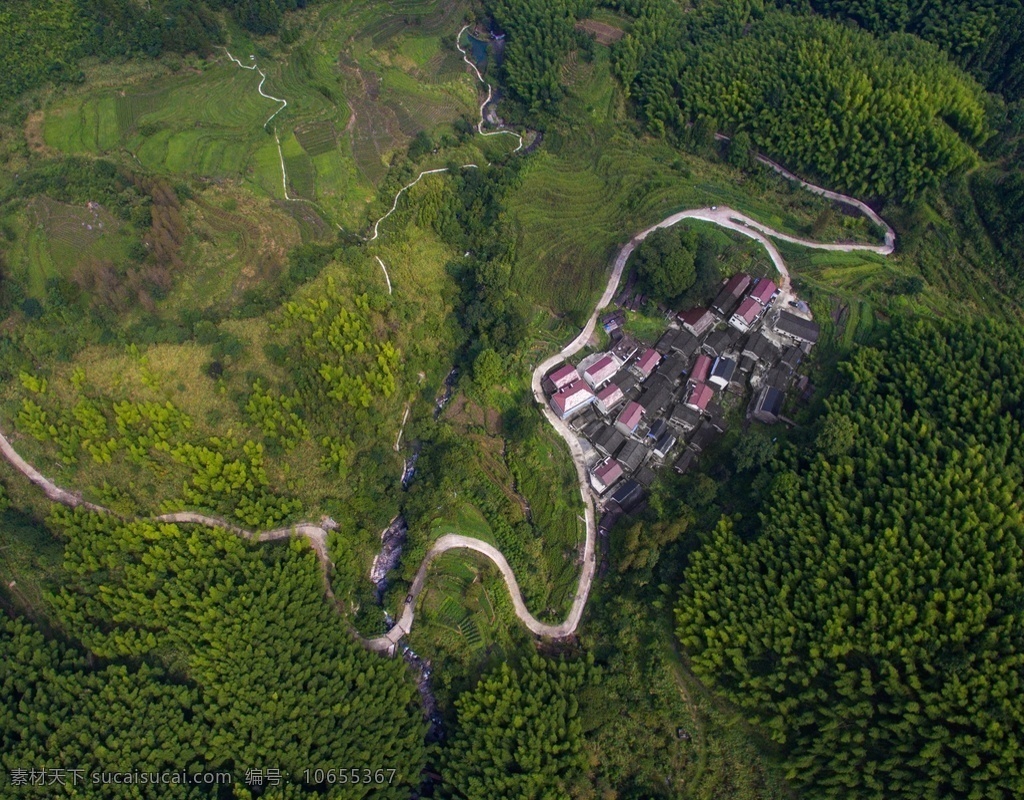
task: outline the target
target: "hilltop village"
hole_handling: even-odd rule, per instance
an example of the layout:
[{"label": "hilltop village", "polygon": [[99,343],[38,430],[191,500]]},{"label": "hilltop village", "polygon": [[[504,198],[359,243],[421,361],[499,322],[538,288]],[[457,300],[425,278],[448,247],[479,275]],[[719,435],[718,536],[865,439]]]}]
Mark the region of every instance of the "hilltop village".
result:
[{"label": "hilltop village", "polygon": [[543,386],[553,411],[574,431],[587,458],[591,486],[599,507],[616,516],[637,507],[658,470],[669,464],[682,475],[692,468],[699,457],[727,428],[726,417],[749,397],[745,417],[770,425],[782,420],[789,393],[809,394],[809,381],[796,370],[818,339],[820,330],[801,301],[782,296],[773,280],[740,273],[727,280],[709,305],[668,314],[668,327],[653,346],[634,339],[622,329],[627,314],[621,308],[603,317],[602,326],[612,339],[608,351],[589,355],[576,364],[566,363],[549,372]]}]

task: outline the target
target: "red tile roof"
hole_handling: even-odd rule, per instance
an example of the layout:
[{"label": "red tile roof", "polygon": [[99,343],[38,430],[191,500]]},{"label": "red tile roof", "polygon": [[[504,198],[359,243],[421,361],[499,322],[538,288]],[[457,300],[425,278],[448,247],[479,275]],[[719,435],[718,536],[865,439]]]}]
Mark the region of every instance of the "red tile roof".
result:
[{"label": "red tile roof", "polygon": [[726,284],[723,289],[736,297],[745,290],[749,285],[751,281],[750,276],[744,273],[736,273]]},{"label": "red tile roof", "polygon": [[594,474],[605,486],[609,486],[617,480],[623,475],[623,470],[620,464],[614,459],[609,459],[607,462],[601,465],[594,470]]},{"label": "red tile roof", "polygon": [[742,319],[748,326],[752,323],[762,311],[762,306],[756,300],[751,297],[747,297],[742,302],[733,316]]},{"label": "red tile roof", "polygon": [[685,325],[689,325],[695,327],[706,317],[712,316],[710,311],[705,308],[694,308],[681,312],[677,316],[679,322]]},{"label": "red tile roof", "polygon": [[627,405],[619,415],[616,422],[623,424],[626,428],[633,429],[638,425],[643,413],[643,407],[639,405],[636,401],[632,401]]},{"label": "red tile roof", "polygon": [[749,297],[755,300],[763,306],[769,302],[776,291],[777,287],[773,281],[766,278],[761,278],[749,293]]},{"label": "red tile roof", "polygon": [[618,364],[614,358],[609,355],[605,355],[585,370],[584,376],[593,386],[604,382],[610,379],[618,370]]},{"label": "red tile roof", "polygon": [[693,387],[687,400],[687,404],[702,411],[706,409],[713,396],[713,390],[707,384],[701,383],[696,383]]},{"label": "red tile roof", "polygon": [[580,378],[577,368],[570,364],[566,364],[550,373],[549,372],[548,378],[557,390],[576,381]]},{"label": "red tile roof", "polygon": [[618,385],[614,384],[610,384],[597,393],[597,399],[605,404],[613,404],[623,397],[622,391]]},{"label": "red tile roof", "polygon": [[642,355],[636,364],[640,370],[645,376],[651,373],[661,360],[661,355],[654,349],[648,348]]},{"label": "red tile roof", "polygon": [[583,380],[578,380],[573,383],[565,387],[552,396],[552,403],[560,414],[570,411],[581,405],[594,396],[588,385]]},{"label": "red tile roof", "polygon": [[688,377],[695,382],[700,383],[706,381],[708,375],[712,364],[711,358],[707,355],[702,353],[698,355],[691,369]]}]

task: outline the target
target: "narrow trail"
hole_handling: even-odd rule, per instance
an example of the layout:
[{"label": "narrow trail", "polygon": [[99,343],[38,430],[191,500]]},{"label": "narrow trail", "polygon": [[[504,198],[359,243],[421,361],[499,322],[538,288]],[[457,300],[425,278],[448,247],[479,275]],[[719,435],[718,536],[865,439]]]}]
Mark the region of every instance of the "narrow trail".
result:
[{"label": "narrow trail", "polygon": [[[412,629],[417,599],[427,580],[429,564],[438,556],[452,550],[469,550],[487,557],[498,567],[507,586],[517,617],[534,635],[555,638],[569,637],[576,631],[590,593],[596,569],[596,512],[590,493],[585,459],[578,439],[548,406],[541,384],[544,375],[556,365],[580,351],[592,338],[600,312],[612,301],[631,253],[651,232],[690,219],[706,221],[737,232],[763,244],[778,272],[781,298],[786,300],[793,294],[788,269],[772,238],[813,249],[845,252],[864,251],[886,254],[893,252],[896,240],[894,229],[862,201],[808,183],[761,155],[758,160],[812,192],[856,209],[885,230],[885,245],[847,243],[822,244],[781,233],[727,206],[682,210],[635,234],[617,254],[604,292],[580,333],[560,350],[537,366],[531,380],[534,397],[543,415],[568,445],[575,466],[585,514],[586,533],[579,584],[567,618],[560,624],[542,623],[527,610],[516,577],[502,553],[492,545],[474,538],[451,534],[443,535],[432,544],[422,561],[395,625],[384,635],[372,638],[358,637],[369,650],[393,654],[399,641]],[[334,598],[329,581],[332,564],[326,543],[334,522],[325,519],[319,524],[306,521],[263,532],[250,531],[219,518],[193,512],[178,512],[148,518],[155,522],[193,524],[225,529],[254,542],[274,541],[300,535],[309,542],[321,565],[326,596]],[[82,495],[55,485],[18,454],[7,437],[0,431],[0,451],[10,464],[54,501],[69,507],[118,516],[104,507],[83,500]],[[480,135],[514,135],[520,140],[516,152],[523,146],[522,136],[510,130],[484,131],[484,110],[494,93],[458,42],[468,25],[457,34],[456,45],[480,82],[487,86],[487,98],[480,108],[481,118],[477,128]],[[378,239],[380,225],[396,210],[402,194],[427,175],[448,172],[448,168],[426,170],[396,193],[391,209],[375,222],[369,242]],[[247,66],[225,49],[231,61],[244,69],[256,71],[262,77],[257,91],[264,97],[281,104],[263,125],[267,126],[287,105],[287,101],[266,93],[262,88],[268,76],[255,64]],[[286,200],[312,202],[288,196],[286,168],[275,128]],[[383,260],[375,256],[385,274],[390,294],[392,286]],[[463,164],[462,169],[477,168],[477,164]],[[402,430],[410,412],[407,405]]]},{"label": "narrow trail", "polygon": [[[478,80],[486,87],[487,95],[479,110],[480,116],[477,126],[477,131],[481,136],[512,135],[518,139],[518,146],[511,152],[516,153],[523,147],[523,139],[521,135],[513,131],[504,129],[486,132],[483,128],[485,122],[484,111],[487,104],[491,102],[493,95],[492,85],[485,81],[477,68],[467,57],[467,52],[461,46],[460,41],[463,34],[470,26],[466,25],[458,33],[455,41],[456,47],[463,56],[465,62],[472,69]],[[415,179],[398,190],[396,194],[391,208],[374,223],[372,235],[364,241],[371,242],[377,239],[379,234],[379,226],[396,211],[401,196],[409,189],[418,184],[421,179],[427,175],[445,173],[450,169],[445,167],[421,171]],[[469,163],[461,165],[460,169],[471,169],[480,168],[477,164]]]},{"label": "narrow trail", "polygon": [[[255,71],[262,77],[257,89],[259,94],[264,97],[280,104],[277,110],[263,124],[264,130],[277,115],[287,107],[287,100],[266,93],[262,88],[268,77],[256,63],[248,66],[232,55],[227,47],[223,48],[229,59],[243,69]],[[276,126],[272,129],[277,149],[281,168],[283,195],[286,201],[307,203],[322,214],[323,210],[313,201],[306,198],[292,196],[289,192],[287,171],[282,149]]]},{"label": "narrow trail", "polygon": [[[507,586],[517,616],[527,629],[537,636],[563,638],[572,635],[577,629],[589,595],[596,569],[596,511],[590,494],[584,456],[578,440],[565,423],[552,412],[543,393],[541,381],[548,371],[586,346],[594,332],[598,316],[614,296],[629,257],[638,245],[653,231],[674,225],[686,219],[703,220],[735,231],[763,243],[780,275],[780,292],[791,294],[790,276],[780,253],[768,237],[820,250],[892,252],[895,242],[894,232],[884,246],[861,244],[822,244],[779,233],[730,207],[687,209],[671,215],[638,233],[621,248],[614,261],[606,288],[582,331],[561,350],[544,361],[534,370],[531,383],[534,397],[546,419],[566,442],[573,458],[585,511],[586,534],[579,582],[569,614],[561,624],[550,624],[539,621],[527,609],[514,573],[502,553],[491,544],[469,537],[452,534],[443,535],[432,544],[422,561],[396,623],[386,634],[372,638],[359,637],[364,646],[373,651],[393,654],[399,641],[412,630],[416,602],[427,580],[429,565],[437,556],[452,550],[470,550],[489,558],[499,569]],[[329,525],[306,522],[262,532],[249,531],[224,520],[193,512],[179,512],[150,518],[157,522],[194,524],[223,528],[256,542],[274,541],[293,536],[302,536],[308,540],[320,562],[327,596],[333,598],[329,578],[332,566],[327,547]],[[56,486],[19,455],[4,434],[0,431],[0,450],[10,463],[53,501],[72,507],[82,507],[98,513],[113,514],[107,508],[83,501],[81,495]],[[830,191],[831,199],[859,208],[860,201]],[[828,191],[807,183],[809,190]]]},{"label": "narrow trail", "polygon": [[244,64],[238,59],[233,56],[225,47],[224,49],[230,60],[237,64],[240,68],[255,71],[262,77],[257,89],[260,95],[275,102],[280,103],[279,107],[266,121],[263,126],[265,128],[288,104],[286,100],[266,93],[263,89],[264,84],[267,79],[267,75],[259,67],[257,63],[248,66]]},{"label": "narrow trail", "polygon": [[467,51],[462,48],[460,43],[461,37],[471,26],[467,24],[458,33],[456,39],[456,47],[462,55],[464,61],[473,71],[479,82],[485,85],[487,89],[487,96],[479,108],[480,118],[477,127],[478,133],[483,136],[508,135],[515,136],[518,140],[518,144],[513,153],[517,152],[524,146],[523,137],[516,132],[509,130],[484,131],[483,127],[485,120],[485,108],[491,101],[493,97],[493,91],[491,85],[485,81],[475,64],[469,59]]},{"label": "narrow trail", "polygon": [[379,256],[375,256],[378,263],[382,269],[386,280],[389,295],[393,294],[392,293],[392,286],[388,272],[386,267],[383,261]]}]

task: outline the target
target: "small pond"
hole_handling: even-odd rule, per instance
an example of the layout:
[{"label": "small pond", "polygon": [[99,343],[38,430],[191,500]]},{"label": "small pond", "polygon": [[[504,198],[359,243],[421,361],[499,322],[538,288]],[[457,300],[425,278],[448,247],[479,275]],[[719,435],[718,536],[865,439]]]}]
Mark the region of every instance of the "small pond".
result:
[{"label": "small pond", "polygon": [[488,51],[488,42],[476,38],[470,35],[468,38],[473,60],[481,70],[486,66],[487,55]]}]

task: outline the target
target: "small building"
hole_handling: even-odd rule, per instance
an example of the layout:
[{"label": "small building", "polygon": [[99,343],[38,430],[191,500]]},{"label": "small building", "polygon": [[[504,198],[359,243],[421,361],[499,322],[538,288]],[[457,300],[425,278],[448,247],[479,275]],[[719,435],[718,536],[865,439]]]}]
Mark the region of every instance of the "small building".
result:
[{"label": "small building", "polygon": [[564,364],[550,373],[546,376],[544,383],[547,394],[553,394],[565,387],[579,380],[580,376],[575,366],[568,364]]},{"label": "small building", "polygon": [[551,397],[551,405],[555,412],[563,420],[567,419],[575,413],[595,401],[595,396],[583,380],[578,380],[561,389]]},{"label": "small building", "polygon": [[639,484],[645,488],[649,488],[654,482],[656,478],[656,473],[649,466],[642,466],[635,474],[634,478]]},{"label": "small building", "polygon": [[766,337],[762,331],[758,331],[750,336],[743,347],[742,354],[744,357],[748,357],[756,361],[761,361],[772,360],[775,354],[775,347],[771,340]]},{"label": "small building", "polygon": [[619,386],[615,383],[611,383],[597,393],[595,404],[598,410],[603,414],[607,415],[615,407],[625,399],[625,395]]},{"label": "small building", "polygon": [[712,312],[706,308],[695,308],[680,312],[676,317],[685,330],[695,336],[700,337],[709,330],[716,324],[716,318]]},{"label": "small building", "polygon": [[609,381],[617,372],[619,368],[619,364],[616,358],[608,353],[596,361],[584,371],[583,377],[595,391]]},{"label": "small building", "polygon": [[698,337],[689,331],[685,330],[679,330],[671,346],[672,350],[679,353],[687,358],[698,351],[700,345],[700,341]]},{"label": "small building", "polygon": [[593,470],[590,477],[592,486],[599,494],[603,494],[619,480],[623,477],[624,472],[620,464],[614,458],[610,458]]},{"label": "small building", "polygon": [[571,429],[577,432],[585,432],[587,427],[600,422],[601,419],[593,404],[589,404],[573,415],[568,424]]},{"label": "small building", "polygon": [[674,465],[675,471],[683,476],[697,461],[697,454],[692,450],[688,448],[683,451],[681,456],[676,461]]},{"label": "small building", "polygon": [[656,442],[653,452],[656,457],[664,459],[670,452],[674,448],[678,438],[670,432],[666,432]]},{"label": "small building", "polygon": [[664,356],[671,351],[677,338],[682,331],[673,328],[669,328],[664,332],[655,345],[655,350]]},{"label": "small building", "polygon": [[710,334],[705,341],[703,346],[704,350],[714,357],[722,355],[732,347],[741,335],[739,331],[732,327],[721,330],[717,330]]},{"label": "small building", "polygon": [[625,322],[626,316],[624,311],[620,310],[606,315],[602,318],[601,323],[603,328],[608,334],[621,328]]},{"label": "small building", "polygon": [[733,327],[742,332],[748,331],[753,325],[761,314],[763,310],[762,306],[750,296],[743,299],[736,311],[729,320],[729,324]]},{"label": "small building", "polygon": [[664,378],[674,384],[681,377],[685,370],[687,359],[681,354],[677,352],[673,352],[662,360],[656,371],[656,375]]},{"label": "small building", "polygon": [[697,383],[692,386],[685,403],[688,407],[699,412],[703,412],[707,407],[713,396],[713,390],[706,383]]},{"label": "small building", "polygon": [[705,412],[707,416],[707,421],[717,432],[722,433],[726,432],[727,427],[725,411],[721,403],[716,400],[712,400]]},{"label": "small building", "polygon": [[715,361],[711,369],[708,382],[722,390],[726,389],[732,381],[737,369],[737,364],[734,360],[724,357],[719,357]]},{"label": "small building", "polygon": [[644,412],[643,407],[635,401],[631,401],[620,413],[615,422],[615,427],[622,433],[627,436],[631,435],[636,429]]},{"label": "small building", "polygon": [[619,486],[610,498],[609,505],[613,506],[613,510],[617,510],[621,513],[628,513],[637,507],[642,501],[644,497],[644,489],[636,480],[629,480]]},{"label": "small building", "polygon": [[674,408],[669,418],[670,423],[685,432],[692,430],[698,425],[701,419],[700,412],[688,407],[683,403],[679,403]]},{"label": "small building", "polygon": [[647,389],[638,401],[643,408],[646,415],[652,417],[659,414],[672,402],[673,396],[672,384],[656,375],[652,381],[654,385]]},{"label": "small building", "polygon": [[636,375],[628,369],[622,368],[612,377],[612,383],[617,384],[626,396],[634,389],[638,382]]},{"label": "small building", "polygon": [[708,423],[702,423],[695,431],[689,442],[688,447],[698,453],[702,452],[712,445],[720,433]]},{"label": "small building", "polygon": [[774,299],[778,293],[778,288],[772,280],[765,278],[760,278],[755,283],[748,296],[763,307],[767,307]]},{"label": "small building", "polygon": [[597,450],[607,456],[614,456],[626,441],[625,435],[613,426],[602,423],[598,423],[599,427],[588,437]]},{"label": "small building", "polygon": [[650,438],[656,440],[663,436],[667,430],[667,422],[663,419],[658,419],[651,426],[647,434],[647,438]]},{"label": "small building", "polygon": [[803,358],[804,353],[800,346],[795,345],[786,349],[780,362],[792,371],[796,371]]},{"label": "small building", "polygon": [[746,355],[741,357],[739,364],[739,369],[744,373],[749,373],[753,371],[756,365],[756,361],[752,358]]},{"label": "small building", "polygon": [[696,358],[688,376],[690,380],[696,383],[706,383],[713,361],[708,355],[702,353]]},{"label": "small building", "polygon": [[780,417],[784,400],[784,393],[778,389],[770,386],[765,386],[759,394],[756,400],[752,417],[766,424],[774,424]]},{"label": "small building", "polygon": [[635,441],[631,440],[626,442],[616,455],[616,459],[626,472],[632,473],[636,471],[647,459],[649,452],[644,445]]},{"label": "small building", "polygon": [[820,335],[820,327],[817,323],[795,315],[785,310],[780,310],[775,318],[773,329],[780,334],[788,337],[798,342],[816,343]]},{"label": "small building", "polygon": [[711,308],[724,318],[728,317],[738,304],[740,299],[747,290],[751,283],[751,276],[739,272],[727,281],[714,300]]},{"label": "small building", "polygon": [[649,348],[640,356],[636,363],[636,368],[645,380],[655,369],[661,360],[661,356],[655,349]]},{"label": "small building", "polygon": [[778,363],[771,367],[765,375],[763,381],[764,385],[766,385],[781,389],[785,388],[789,383],[792,377],[792,372],[786,364]]}]

